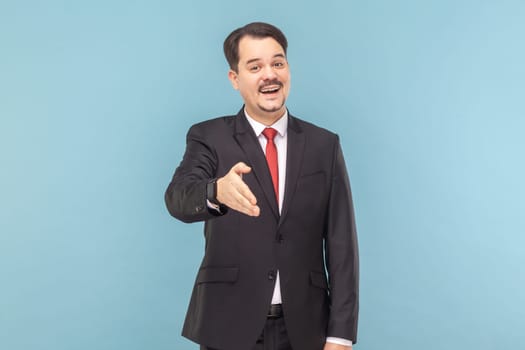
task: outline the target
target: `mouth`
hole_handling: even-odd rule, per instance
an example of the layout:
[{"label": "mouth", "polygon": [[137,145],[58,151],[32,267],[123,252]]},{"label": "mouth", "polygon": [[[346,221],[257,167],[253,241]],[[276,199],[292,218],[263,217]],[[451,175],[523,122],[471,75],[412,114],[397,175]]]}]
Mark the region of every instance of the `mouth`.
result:
[{"label": "mouth", "polygon": [[282,83],[275,81],[269,84],[265,84],[265,85],[260,87],[259,90],[259,92],[266,95],[273,94],[279,91],[282,87]]}]

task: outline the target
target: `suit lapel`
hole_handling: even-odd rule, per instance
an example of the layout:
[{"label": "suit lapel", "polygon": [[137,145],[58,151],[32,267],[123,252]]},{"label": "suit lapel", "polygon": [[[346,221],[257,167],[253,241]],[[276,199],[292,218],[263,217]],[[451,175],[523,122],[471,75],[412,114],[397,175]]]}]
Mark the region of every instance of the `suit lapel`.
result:
[{"label": "suit lapel", "polygon": [[283,201],[283,206],[281,212],[281,216],[279,221],[279,225],[282,223],[286,216],[288,209],[292,204],[292,200],[295,192],[298,178],[303,160],[305,141],[305,137],[295,118],[289,115],[288,126],[287,155],[285,191]]},{"label": "suit lapel", "polygon": [[279,218],[279,213],[270,173],[268,167],[264,153],[256,136],[245,116],[242,108],[235,119],[235,126],[234,137],[239,146],[243,151],[250,164],[248,164],[252,169],[252,173],[262,189],[272,211],[277,218]]}]

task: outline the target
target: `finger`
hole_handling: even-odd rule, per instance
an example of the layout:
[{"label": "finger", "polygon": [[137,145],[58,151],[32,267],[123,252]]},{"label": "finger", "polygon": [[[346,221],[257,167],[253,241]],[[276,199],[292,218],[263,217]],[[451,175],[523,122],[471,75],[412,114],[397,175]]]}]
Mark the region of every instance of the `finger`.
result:
[{"label": "finger", "polygon": [[248,173],[251,171],[251,167],[250,167],[243,162],[239,162],[233,166],[231,170],[237,174],[238,175],[240,175]]},{"label": "finger", "polygon": [[244,197],[237,195],[237,197],[233,198],[229,206],[230,208],[247,215],[252,216],[259,216],[260,212],[260,208],[259,207],[255,205],[251,205]]},{"label": "finger", "polygon": [[248,186],[245,182],[241,181],[242,182],[238,185],[237,190],[241,196],[247,200],[254,207],[257,203],[257,199]]},{"label": "finger", "polygon": [[260,214],[260,208],[257,206],[253,206],[249,207],[239,207],[238,209],[232,208],[243,214],[254,217],[258,217]]},{"label": "finger", "polygon": [[[257,204],[251,201],[240,192],[237,192],[234,196],[234,200],[237,202],[235,203],[244,209],[244,210],[252,212]],[[255,197],[254,196],[252,200],[256,202]]]}]

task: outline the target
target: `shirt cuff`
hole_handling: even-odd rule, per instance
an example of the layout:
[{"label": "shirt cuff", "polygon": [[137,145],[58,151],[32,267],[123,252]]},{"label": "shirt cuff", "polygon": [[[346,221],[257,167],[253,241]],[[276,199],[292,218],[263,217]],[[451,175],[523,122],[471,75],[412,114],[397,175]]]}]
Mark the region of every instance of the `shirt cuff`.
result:
[{"label": "shirt cuff", "polygon": [[218,212],[221,213],[220,206],[218,205],[216,205],[212,203],[208,200],[207,199],[207,204],[208,208],[213,209]]},{"label": "shirt cuff", "polygon": [[351,340],[343,339],[344,338],[331,337],[327,337],[326,340],[326,342],[342,345],[347,346],[351,346],[353,345]]}]

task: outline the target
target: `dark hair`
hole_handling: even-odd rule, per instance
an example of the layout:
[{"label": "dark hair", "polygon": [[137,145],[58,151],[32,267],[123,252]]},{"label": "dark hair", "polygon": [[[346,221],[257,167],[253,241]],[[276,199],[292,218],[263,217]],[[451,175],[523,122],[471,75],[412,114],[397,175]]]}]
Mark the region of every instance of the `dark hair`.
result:
[{"label": "dark hair", "polygon": [[237,72],[238,71],[239,55],[239,41],[245,36],[251,36],[257,38],[263,38],[270,37],[276,40],[281,46],[286,54],[288,44],[285,35],[276,27],[270,24],[261,22],[253,22],[235,30],[225,39],[223,46],[225,56],[231,69]]}]

